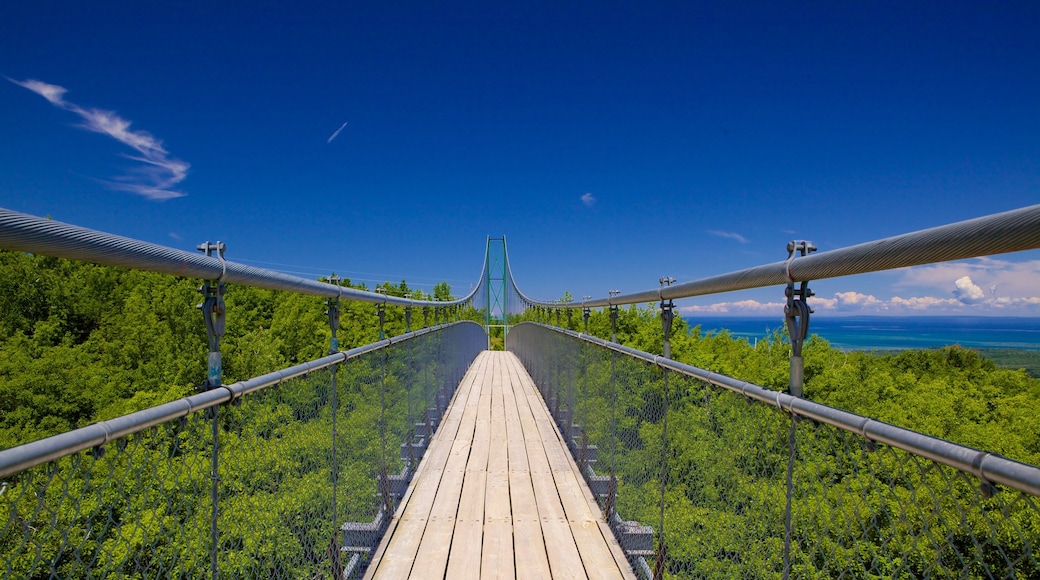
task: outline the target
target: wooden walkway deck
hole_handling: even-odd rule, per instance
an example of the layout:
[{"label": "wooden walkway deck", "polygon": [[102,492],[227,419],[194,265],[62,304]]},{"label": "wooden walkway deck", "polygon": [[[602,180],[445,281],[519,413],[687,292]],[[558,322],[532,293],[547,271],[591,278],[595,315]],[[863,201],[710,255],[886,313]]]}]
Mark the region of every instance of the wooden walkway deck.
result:
[{"label": "wooden walkway deck", "polygon": [[388,579],[393,578],[635,578],[629,565],[581,476],[528,373],[512,353],[487,351],[478,356],[464,378],[366,574],[366,578]]}]

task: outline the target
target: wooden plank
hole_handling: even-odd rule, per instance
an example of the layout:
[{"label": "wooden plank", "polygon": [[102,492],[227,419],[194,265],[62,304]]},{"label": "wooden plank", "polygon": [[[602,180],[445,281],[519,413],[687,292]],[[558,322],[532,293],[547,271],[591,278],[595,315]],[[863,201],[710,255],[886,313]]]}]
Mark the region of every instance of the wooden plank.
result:
[{"label": "wooden plank", "polygon": [[517,373],[524,393],[528,399],[528,407],[535,417],[538,429],[543,438],[544,449],[556,489],[585,569],[590,578],[634,578],[634,574],[628,564],[623,552],[606,523],[591,493],[587,488],[546,407],[533,383],[517,361]]},{"label": "wooden plank", "polygon": [[542,523],[539,517],[533,489],[530,478],[530,474],[525,471],[514,471],[509,471],[510,495],[512,502],[512,527],[517,579],[543,579],[552,577],[542,530]]},{"label": "wooden plank", "polygon": [[511,520],[489,520],[485,519],[480,571],[480,578],[485,579],[512,579],[516,577],[513,546],[513,528]]},{"label": "wooden plank", "polygon": [[513,385],[507,368],[503,364],[503,395],[507,435],[508,469],[512,471],[518,471],[527,472],[529,467],[526,455],[526,447],[524,441],[523,429],[521,424],[517,406],[517,398],[515,390],[519,385]]},{"label": "wooden plank", "polygon": [[480,576],[484,519],[484,499],[487,475],[485,471],[467,470],[461,495],[453,533],[450,543],[450,551],[447,566],[447,578],[476,578]]},{"label": "wooden plank", "polygon": [[[517,392],[517,406],[524,432],[532,485],[550,567],[553,578],[587,578],[583,568],[582,561],[558,494],[544,447],[544,443],[527,396]],[[518,368],[510,364],[513,379],[519,382]]]},{"label": "wooden plank", "polygon": [[431,443],[426,456],[421,462],[410,488],[397,511],[400,517],[396,516],[373,558],[373,562],[366,573],[366,578],[378,576],[382,578],[402,578],[407,576],[411,570],[440,488],[448,460],[454,451],[458,452],[454,445],[468,401],[478,389],[491,361],[486,353],[481,353],[468,370],[454,396],[452,402]]},{"label": "wooden plank", "polygon": [[599,526],[596,521],[585,521],[583,522],[570,522],[571,532],[579,549],[584,569],[590,579],[617,579],[624,578],[622,571],[618,566],[610,550]]},{"label": "wooden plank", "polygon": [[513,378],[507,365],[503,363],[501,375],[507,434],[509,491],[511,503],[511,511],[516,579],[535,579],[540,580],[552,577],[530,474],[524,435],[517,406],[518,400],[516,390],[521,387]]},{"label": "wooden plank", "polygon": [[467,400],[462,420],[452,448],[452,452],[447,462],[441,484],[434,502],[426,528],[416,554],[411,574],[417,578],[440,578],[444,576],[450,552],[452,538],[469,456],[473,441],[481,385],[473,387],[478,396],[471,395]]},{"label": "wooden plank", "polygon": [[509,471],[487,471],[487,480],[486,495],[484,499],[485,507],[485,521],[508,521],[512,515],[511,511]]}]

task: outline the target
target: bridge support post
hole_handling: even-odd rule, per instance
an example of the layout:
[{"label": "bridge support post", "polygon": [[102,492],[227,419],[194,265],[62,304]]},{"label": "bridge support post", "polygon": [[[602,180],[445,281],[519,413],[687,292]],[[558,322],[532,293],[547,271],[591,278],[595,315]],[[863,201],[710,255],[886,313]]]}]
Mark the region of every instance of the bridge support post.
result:
[{"label": "bridge support post", "polygon": [[[226,245],[218,241],[214,245],[207,241],[196,248],[210,258],[215,251],[222,266],[221,276],[214,280],[205,280],[198,290],[203,296],[203,302],[197,306],[202,312],[206,328],[209,351],[208,360],[207,379],[201,389],[205,391],[220,387],[222,379],[222,359],[220,349],[220,340],[225,331],[226,311],[224,296],[226,289],[223,279],[226,272],[226,263],[224,257]],[[219,479],[219,407],[212,407],[210,411],[212,421],[211,430],[212,441],[211,464],[211,545],[210,549],[211,565],[211,575],[214,580],[218,578],[218,561],[219,539],[218,519],[219,515],[218,493]]]},{"label": "bridge support post", "polygon": [[[810,315],[814,311],[808,306],[807,299],[814,294],[808,287],[808,281],[803,281],[797,286],[791,271],[791,265],[795,259],[816,251],[817,247],[806,241],[792,241],[787,244],[788,258],[786,267],[788,283],[785,290],[786,304],[784,308],[785,320],[791,344],[789,394],[796,397],[802,397],[804,384],[804,360],[802,356],[802,348],[808,333]],[[794,489],[793,475],[796,458],[796,438],[798,418],[792,412],[788,441],[788,460],[786,478],[786,491],[784,521],[783,572],[782,579],[787,580],[790,576],[790,556],[793,533],[792,508]]]},{"label": "bridge support post", "polygon": [[[664,519],[665,507],[665,496],[667,487],[668,471],[667,463],[668,447],[668,432],[669,372],[665,369],[663,378],[662,423],[662,444],[660,486],[659,531],[657,553],[654,571],[654,580],[663,579],[666,565],[667,553]],[[670,339],[674,317],[674,302],[670,300],[664,301],[663,294],[659,294],[661,299],[659,306],[662,323],[663,341],[663,356],[667,359],[671,358]],[[659,281],[661,290],[675,282],[673,277],[661,277]]]},{"label": "bridge support post", "polygon": [[[405,318],[406,326],[406,332],[408,333],[412,332],[411,320],[412,316],[412,307],[407,305],[404,309]],[[405,298],[410,298],[411,296],[410,294],[406,294]]]},{"label": "bridge support post", "polygon": [[[333,492],[332,497],[332,521],[334,525],[334,530],[330,539],[329,551],[332,569],[332,578],[343,578],[343,568],[341,554],[340,527],[338,517],[338,481],[337,442],[338,434],[337,429],[338,399],[337,366],[330,368],[331,402],[332,406],[331,421],[331,443],[330,466]],[[325,302],[331,336],[330,340],[329,355],[339,353],[337,332],[340,322],[340,295],[333,299],[329,299]],[[329,278],[329,282],[340,288],[340,278],[333,273]]]},{"label": "bridge support post", "polygon": [[[617,335],[617,323],[619,311],[618,310],[618,306],[614,304],[610,304],[609,309],[611,325],[611,341],[618,344]],[[620,294],[620,290],[609,290],[610,299]]]},{"label": "bridge support post", "polygon": [[[589,307],[583,305],[582,311],[582,315],[584,324],[584,330],[586,335],[590,334],[589,333],[589,321],[591,310]],[[592,297],[588,295],[583,295],[583,303]]]}]

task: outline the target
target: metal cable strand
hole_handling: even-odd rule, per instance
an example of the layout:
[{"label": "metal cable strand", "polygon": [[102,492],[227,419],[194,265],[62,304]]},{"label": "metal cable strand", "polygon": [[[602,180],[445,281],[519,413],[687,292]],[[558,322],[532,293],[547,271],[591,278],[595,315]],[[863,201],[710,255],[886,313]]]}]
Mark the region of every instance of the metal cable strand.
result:
[{"label": "metal cable strand", "polygon": [[374,303],[384,303],[405,306],[451,306],[463,304],[472,298],[476,288],[465,297],[449,302],[429,302],[382,295],[320,282],[261,268],[230,262],[223,262],[219,259],[59,222],[0,208],[0,248],[187,277],[209,280],[221,279],[225,282],[304,294]]}]

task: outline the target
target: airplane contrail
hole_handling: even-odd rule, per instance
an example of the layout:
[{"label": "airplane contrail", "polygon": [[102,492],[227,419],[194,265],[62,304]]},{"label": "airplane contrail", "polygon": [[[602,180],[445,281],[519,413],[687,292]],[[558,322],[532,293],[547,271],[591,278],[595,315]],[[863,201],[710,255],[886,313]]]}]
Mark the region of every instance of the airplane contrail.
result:
[{"label": "airplane contrail", "polygon": [[331,143],[340,133],[343,129],[347,126],[348,122],[344,122],[332,135],[328,138],[327,143]]}]

